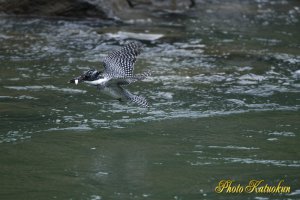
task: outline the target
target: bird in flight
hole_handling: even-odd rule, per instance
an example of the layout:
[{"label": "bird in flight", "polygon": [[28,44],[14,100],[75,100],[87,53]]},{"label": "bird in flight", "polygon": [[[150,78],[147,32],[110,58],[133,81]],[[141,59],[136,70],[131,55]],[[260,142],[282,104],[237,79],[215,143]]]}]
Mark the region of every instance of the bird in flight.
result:
[{"label": "bird in flight", "polygon": [[98,71],[95,69],[91,69],[79,76],[70,80],[69,82],[77,84],[81,82],[96,86],[100,91],[111,96],[116,99],[120,101],[129,101],[134,103],[142,107],[150,107],[147,101],[144,97],[135,95],[133,94],[123,87],[137,81],[143,80],[151,74],[149,72],[145,72],[141,74],[133,75],[134,65],[137,57],[141,52],[143,45],[139,42],[135,41],[127,44],[121,48],[110,53],[103,61],[104,71]]}]

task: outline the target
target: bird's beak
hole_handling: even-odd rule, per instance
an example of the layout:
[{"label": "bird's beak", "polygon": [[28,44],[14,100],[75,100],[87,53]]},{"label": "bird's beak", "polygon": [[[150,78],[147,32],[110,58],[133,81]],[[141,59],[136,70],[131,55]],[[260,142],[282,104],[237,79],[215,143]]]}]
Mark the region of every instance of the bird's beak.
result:
[{"label": "bird's beak", "polygon": [[74,78],[69,81],[69,83],[75,83],[76,85],[81,82],[83,82],[83,76],[79,76],[79,77]]}]

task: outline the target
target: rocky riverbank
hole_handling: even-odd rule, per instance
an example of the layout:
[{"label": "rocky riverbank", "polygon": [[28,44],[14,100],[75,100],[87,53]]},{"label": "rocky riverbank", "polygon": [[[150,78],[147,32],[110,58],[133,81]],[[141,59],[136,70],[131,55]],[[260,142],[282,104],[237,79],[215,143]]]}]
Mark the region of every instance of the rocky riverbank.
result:
[{"label": "rocky riverbank", "polygon": [[17,15],[40,16],[51,16],[74,17],[89,17],[105,19],[133,19],[150,16],[156,11],[169,12],[174,13],[183,12],[195,5],[194,0],[166,0],[162,1],[156,0],[112,0],[108,1],[102,0],[36,0],[25,0],[21,1],[17,0],[0,0],[0,14]]}]

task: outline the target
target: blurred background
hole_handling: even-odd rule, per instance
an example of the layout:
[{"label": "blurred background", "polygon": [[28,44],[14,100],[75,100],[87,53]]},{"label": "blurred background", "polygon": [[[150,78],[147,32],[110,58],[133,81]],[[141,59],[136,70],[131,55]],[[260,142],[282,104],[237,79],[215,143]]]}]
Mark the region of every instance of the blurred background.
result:
[{"label": "blurred background", "polygon": [[[300,194],[300,124],[300,33],[300,2],[296,0],[170,0],[114,0],[110,1],[96,0],[0,0],[0,199],[172,199],[255,199],[259,200],[278,199],[300,199]],[[91,68],[102,69],[101,60],[110,52],[133,40],[140,40],[145,46],[135,65],[135,73],[151,70],[152,76],[144,81],[129,85],[127,89],[148,99],[151,105],[150,109],[143,109],[129,103],[119,102],[98,92],[94,87],[67,84],[70,79]],[[251,179],[264,179],[268,185],[277,185],[280,180],[284,180],[284,184],[291,187],[291,194],[218,194],[213,191],[221,179],[231,179],[245,186]]]}]

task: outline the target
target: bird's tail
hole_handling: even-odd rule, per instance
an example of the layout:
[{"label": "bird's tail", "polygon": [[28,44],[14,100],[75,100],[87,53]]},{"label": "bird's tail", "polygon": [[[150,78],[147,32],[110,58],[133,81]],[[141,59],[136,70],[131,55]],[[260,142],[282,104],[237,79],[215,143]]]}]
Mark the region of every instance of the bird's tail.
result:
[{"label": "bird's tail", "polygon": [[138,74],[133,77],[139,81],[144,79],[148,77],[149,76],[151,76],[151,72],[150,71],[146,71],[146,72],[141,73],[143,74]]},{"label": "bird's tail", "polygon": [[134,83],[134,82],[143,80],[152,74],[150,73],[152,72],[149,71],[139,74],[136,75],[127,79],[125,83],[127,84],[125,85],[129,84]]}]

